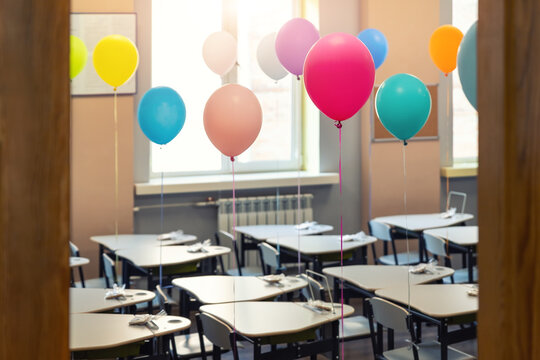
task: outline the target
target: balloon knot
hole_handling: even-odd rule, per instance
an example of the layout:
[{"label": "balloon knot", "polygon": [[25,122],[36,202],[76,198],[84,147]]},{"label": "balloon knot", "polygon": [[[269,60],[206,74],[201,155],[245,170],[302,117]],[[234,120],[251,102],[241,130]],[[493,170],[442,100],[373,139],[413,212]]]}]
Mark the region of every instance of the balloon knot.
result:
[{"label": "balloon knot", "polygon": [[117,91],[117,87],[114,87],[113,90],[115,93]]},{"label": "balloon knot", "polygon": [[445,73],[445,77],[448,77],[448,73]]},{"label": "balloon knot", "polygon": [[342,128],[342,124],[341,121],[335,121],[334,126],[335,124],[336,128],[340,129]]},{"label": "balloon knot", "polygon": [[405,147],[406,146],[408,145],[407,140],[404,140],[403,142]]},{"label": "balloon knot", "polygon": [[234,162],[235,160],[235,159],[232,155],[230,158],[231,162]]},{"label": "balloon knot", "polygon": [[300,80],[300,76],[298,74],[297,76],[297,80],[299,81]]}]

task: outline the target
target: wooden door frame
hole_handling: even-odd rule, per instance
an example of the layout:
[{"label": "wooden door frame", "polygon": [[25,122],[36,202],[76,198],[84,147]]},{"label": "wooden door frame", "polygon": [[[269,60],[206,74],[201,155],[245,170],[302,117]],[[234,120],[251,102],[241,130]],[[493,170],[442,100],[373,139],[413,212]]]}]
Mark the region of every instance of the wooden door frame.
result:
[{"label": "wooden door frame", "polygon": [[540,215],[540,27],[537,20],[540,16],[540,5],[538,0],[480,0],[478,34],[478,99],[479,121],[479,171],[478,180],[480,241],[479,246],[479,265],[480,301],[478,342],[480,359],[540,359]]},{"label": "wooden door frame", "polygon": [[69,215],[69,146],[70,142],[69,103],[69,0],[44,1],[18,0],[0,2],[0,202],[0,230],[0,310],[0,359],[68,359],[68,307],[69,267],[68,263]]}]

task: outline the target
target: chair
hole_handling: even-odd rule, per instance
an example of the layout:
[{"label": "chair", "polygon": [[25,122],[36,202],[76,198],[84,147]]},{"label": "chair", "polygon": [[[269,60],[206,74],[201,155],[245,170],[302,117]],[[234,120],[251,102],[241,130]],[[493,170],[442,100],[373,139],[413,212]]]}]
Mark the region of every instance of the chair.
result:
[{"label": "chair", "polygon": [[[403,360],[407,359],[422,360],[440,359],[440,344],[435,341],[417,344],[412,317],[407,310],[395,304],[381,298],[375,297],[365,301],[368,308],[368,316],[372,342],[375,359]],[[411,338],[411,345],[394,349],[391,343],[389,349],[384,352],[383,345],[383,329],[384,327],[391,331],[398,331],[407,332]],[[457,360],[474,359],[474,357],[448,346],[448,360]],[[377,329],[375,332],[375,324],[377,324]]]},{"label": "chair", "polygon": [[[189,333],[191,334],[174,335],[174,341],[177,355],[181,359],[188,359],[202,357],[200,339],[197,333]],[[160,308],[165,310],[167,313],[171,313],[171,307],[176,304],[165,294],[160,285],[156,285],[156,296],[159,302]],[[206,351],[212,351],[214,345],[205,337],[203,337],[204,347]]]},{"label": "chair", "polygon": [[[451,257],[449,256],[449,252],[447,247],[447,243],[444,239],[424,233],[424,237],[426,249],[431,254],[438,259],[439,257],[444,258],[444,265],[448,267],[452,267]],[[468,283],[469,281],[467,268],[460,269],[456,270],[450,278],[451,283]],[[477,272],[473,271],[473,277],[474,281],[477,281]],[[442,282],[448,282],[448,278],[444,278]]]},{"label": "chair", "polygon": [[[450,191],[447,196],[446,211],[448,211],[452,206],[453,205],[452,198],[461,197],[462,201],[460,205],[460,209],[459,213],[464,213],[467,198],[467,194],[462,192]],[[458,207],[459,206],[455,206],[457,213]]]},{"label": "chair", "polygon": [[280,261],[280,254],[275,248],[268,244],[263,242],[258,244],[261,260],[262,271],[264,275],[267,275],[274,271],[277,273],[282,273],[287,269],[281,266]]},{"label": "chair", "polygon": [[[70,256],[75,257],[80,257],[80,253],[78,248],[75,244],[70,241],[69,243],[70,249]],[[80,265],[78,268],[81,285],[84,289],[86,287],[83,273],[83,269]],[[75,288],[75,285],[73,269],[70,269],[71,275],[71,283]]]},{"label": "chair", "polygon": [[[233,360],[239,360],[236,341],[236,336],[232,328],[220,320],[209,314],[203,312],[196,315],[196,320],[200,344],[204,343],[205,336],[213,345],[212,354],[214,360],[219,359],[220,355],[223,350],[232,350]],[[202,360],[207,360],[206,352],[207,354],[206,346],[200,346]]]},{"label": "chair", "polygon": [[236,266],[236,268],[225,270],[222,259],[221,263],[222,269],[224,274],[235,276],[258,276],[262,275],[261,268],[253,266],[243,267],[240,266],[239,252],[237,244],[234,240],[232,235],[225,231],[221,230],[215,233],[215,238],[217,246],[222,246],[229,247],[233,251],[233,255]]},{"label": "chair", "polygon": [[[396,233],[390,226],[384,223],[373,220],[369,220],[368,225],[370,234],[383,242],[384,248],[384,256],[377,257],[374,244],[372,244],[372,249],[375,261],[377,264],[390,265],[411,265],[420,263],[419,253],[415,251],[404,252],[402,253],[397,253],[395,242],[396,238]],[[392,254],[388,254],[387,246],[389,242],[392,248]],[[413,239],[409,238],[409,240],[417,240]]]},{"label": "chair", "polygon": [[[339,321],[339,338],[342,338],[347,341],[370,337],[370,331],[368,319],[363,316],[352,316],[344,319],[342,330],[341,319]],[[312,277],[302,273],[301,277],[308,282],[308,286],[301,289],[302,296],[307,300],[319,300],[326,301],[325,293],[325,289],[323,285]]]}]

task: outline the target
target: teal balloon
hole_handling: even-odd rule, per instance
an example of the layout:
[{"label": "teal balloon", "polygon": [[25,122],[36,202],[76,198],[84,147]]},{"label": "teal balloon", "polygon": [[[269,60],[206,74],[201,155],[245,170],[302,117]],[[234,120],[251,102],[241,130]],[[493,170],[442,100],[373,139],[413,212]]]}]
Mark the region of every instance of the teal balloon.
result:
[{"label": "teal balloon", "polygon": [[160,145],[166,144],[175,138],[184,126],[186,115],[186,110],[184,102],[178,93],[174,90],[168,87],[155,87],[147,91],[143,96],[138,107],[138,119],[139,125],[144,134],[153,142]]},{"label": "teal balloon", "polygon": [[477,22],[475,22],[466,33],[463,39],[459,49],[457,62],[459,78],[466,97],[473,107],[477,110]]},{"label": "teal balloon", "polygon": [[421,80],[412,75],[403,73],[391,76],[382,83],[377,92],[375,99],[375,105],[377,114],[382,124],[392,135],[401,140],[406,141],[418,133],[425,124],[429,116],[431,109],[431,97],[427,88]]}]

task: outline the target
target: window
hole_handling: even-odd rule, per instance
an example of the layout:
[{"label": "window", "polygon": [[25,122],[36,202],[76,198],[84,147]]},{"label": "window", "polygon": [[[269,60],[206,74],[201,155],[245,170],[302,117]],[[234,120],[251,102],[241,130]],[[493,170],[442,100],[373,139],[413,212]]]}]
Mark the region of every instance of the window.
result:
[{"label": "window", "polygon": [[[301,143],[300,138],[300,114],[297,97],[300,88],[295,78],[288,76],[278,82],[274,82],[261,71],[256,60],[257,43],[268,33],[275,32],[296,13],[291,0],[266,0],[262,1],[242,0],[152,0],[152,86],[169,86],[177,91],[185,102],[187,115],[184,127],[175,140],[163,147],[152,144],[151,155],[151,171],[155,176],[162,171],[168,175],[221,173],[230,171],[230,160],[219,153],[207,138],[203,124],[203,112],[205,104],[210,95],[224,83],[238,83],[254,91],[263,109],[263,123],[261,132],[252,147],[239,157],[235,167],[239,172],[293,170],[299,167]],[[238,41],[238,65],[222,79],[207,68],[202,57],[202,45],[209,34],[220,30],[229,31]]]},{"label": "window", "polygon": [[[453,89],[452,93],[453,107],[453,156],[454,162],[472,162],[477,161],[478,153],[478,117],[477,112],[468,101],[463,93],[459,76],[456,71],[453,76]],[[452,2],[452,23],[465,34],[471,26],[478,18],[478,0],[461,0]]]}]

